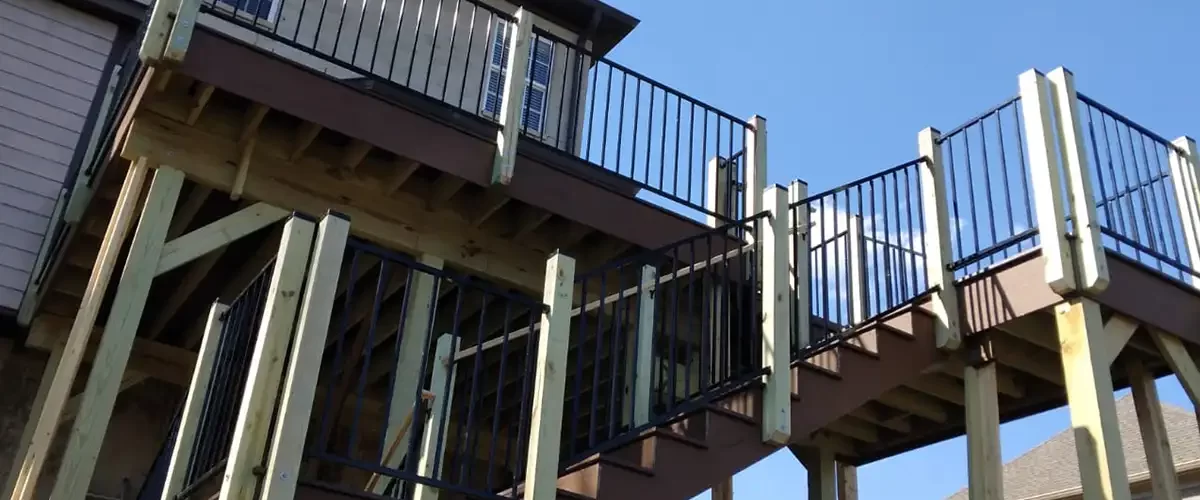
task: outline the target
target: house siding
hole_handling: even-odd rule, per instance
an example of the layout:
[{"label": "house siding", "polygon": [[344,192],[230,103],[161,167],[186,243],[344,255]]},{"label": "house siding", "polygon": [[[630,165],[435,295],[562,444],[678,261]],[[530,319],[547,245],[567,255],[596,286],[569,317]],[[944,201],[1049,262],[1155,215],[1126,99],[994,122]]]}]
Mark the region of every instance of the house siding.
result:
[{"label": "house siding", "polygon": [[18,308],[66,178],[90,109],[101,81],[117,30],[114,24],[49,0],[0,0],[0,310]]}]

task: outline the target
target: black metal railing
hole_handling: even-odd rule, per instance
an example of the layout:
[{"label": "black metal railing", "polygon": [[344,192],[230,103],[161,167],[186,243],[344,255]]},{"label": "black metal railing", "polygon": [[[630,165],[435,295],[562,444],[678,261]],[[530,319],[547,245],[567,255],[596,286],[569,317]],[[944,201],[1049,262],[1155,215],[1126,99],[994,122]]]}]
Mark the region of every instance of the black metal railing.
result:
[{"label": "black metal railing", "polygon": [[762,234],[768,217],[766,213],[724,225],[670,245],[615,261],[575,276],[575,304],[571,326],[564,414],[571,416],[563,422],[563,451],[567,463],[614,446],[645,428],[663,424],[762,373],[759,282],[761,254],[747,236]]},{"label": "black metal railing", "polygon": [[324,71],[332,77],[344,80],[365,79],[405,89],[492,121],[498,121],[503,72],[507,65],[507,43],[517,27],[513,17],[483,2],[472,0],[407,0],[396,2],[361,0],[351,2],[322,0],[204,0],[202,11],[257,33],[283,45],[274,52],[282,56]]},{"label": "black metal railing", "polygon": [[[790,312],[793,360],[799,359],[812,349],[836,341],[845,334],[852,334],[856,326],[902,306],[929,290],[924,235],[928,225],[925,220],[921,171],[926,159],[916,159],[790,204],[789,279],[797,293],[807,286],[809,317],[802,317],[801,292],[791,301]],[[802,321],[810,323],[810,339],[806,346],[799,338]],[[803,275],[803,262],[807,260],[808,276]]]},{"label": "black metal railing", "polygon": [[211,481],[219,481],[224,472],[242,400],[244,386],[269,292],[274,266],[273,260],[232,302],[222,317],[222,326],[217,339],[217,348],[210,379],[206,388],[200,415],[182,488],[176,498],[188,498]]},{"label": "black metal railing", "polygon": [[1020,96],[1009,99],[941,136],[940,143],[947,185],[951,244],[953,257],[951,266],[957,278],[977,273],[1022,251],[1039,245],[1029,171],[1026,159]]},{"label": "black metal railing", "polygon": [[1173,154],[1185,154],[1169,141],[1126,117],[1081,94],[1077,94],[1080,106],[1077,111],[1083,133],[1084,146],[1089,163],[1103,245],[1121,254],[1157,270],[1173,278],[1190,282],[1200,273],[1190,261],[1187,239],[1170,169]]},{"label": "black metal railing", "polygon": [[478,498],[500,498],[500,493],[519,484],[523,476],[530,424],[537,335],[532,335],[545,307],[540,301],[451,271],[436,268],[403,255],[352,238],[348,254],[320,378],[324,393],[317,398],[306,454],[314,471],[301,481],[321,487],[408,498],[416,488],[432,487]]},{"label": "black metal railing", "polygon": [[[638,72],[595,54],[583,47],[535,27],[533,39],[535,60],[531,62],[530,90],[524,103],[522,128],[524,135],[633,181],[655,200],[676,204],[730,221],[742,217],[741,195],[736,188],[720,207],[709,189],[717,180],[707,177],[709,163],[728,163],[739,167],[724,169],[735,187],[744,182],[745,173],[739,158],[745,148],[748,123]],[[552,61],[548,66],[539,60]]]}]

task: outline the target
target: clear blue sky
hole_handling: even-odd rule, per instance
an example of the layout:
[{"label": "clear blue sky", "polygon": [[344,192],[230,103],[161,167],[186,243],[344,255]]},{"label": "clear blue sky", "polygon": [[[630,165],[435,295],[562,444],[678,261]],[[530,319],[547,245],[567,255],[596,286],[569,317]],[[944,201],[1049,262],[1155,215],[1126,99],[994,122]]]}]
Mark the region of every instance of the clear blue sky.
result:
[{"label": "clear blue sky", "polygon": [[[1200,3],[1193,0],[1102,0],[910,1],[693,0],[607,0],[643,22],[609,57],[740,117],[759,114],[769,119],[769,181],[781,183],[800,177],[816,192],[916,157],[916,132],[929,125],[946,131],[1017,92],[1017,75],[1032,66],[1047,71],[1061,65],[1075,72],[1078,89],[1168,138],[1186,134],[1200,137],[1200,36],[1193,31],[1200,16]],[[966,484],[965,440],[959,438],[860,468],[860,489],[862,498],[938,499],[954,492]],[[806,487],[804,470],[786,450],[735,476],[736,499],[802,498]],[[1002,429],[1003,457],[1008,461],[1069,426],[1069,417],[1063,408],[1005,425]],[[1158,382],[1163,401],[1190,408],[1187,398],[1173,378]]]}]

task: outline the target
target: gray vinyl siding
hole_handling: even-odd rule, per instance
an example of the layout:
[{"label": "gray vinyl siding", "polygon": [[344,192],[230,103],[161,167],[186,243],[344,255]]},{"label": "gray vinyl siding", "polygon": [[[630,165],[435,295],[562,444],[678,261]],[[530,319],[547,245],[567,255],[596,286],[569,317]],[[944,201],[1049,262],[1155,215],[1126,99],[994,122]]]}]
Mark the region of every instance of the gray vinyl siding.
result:
[{"label": "gray vinyl siding", "polygon": [[49,0],[0,0],[0,308],[16,309],[19,305],[65,180],[90,108],[97,91],[117,30],[116,25]]}]

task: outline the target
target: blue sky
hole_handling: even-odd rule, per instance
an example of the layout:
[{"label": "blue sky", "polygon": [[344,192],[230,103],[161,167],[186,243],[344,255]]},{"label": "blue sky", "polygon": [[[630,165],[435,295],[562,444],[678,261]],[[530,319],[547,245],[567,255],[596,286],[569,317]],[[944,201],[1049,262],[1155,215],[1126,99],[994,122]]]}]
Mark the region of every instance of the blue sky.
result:
[{"label": "blue sky", "polygon": [[[797,177],[808,181],[811,190],[822,190],[916,157],[916,133],[927,125],[947,130],[1017,93],[1017,75],[1033,66],[1047,71],[1061,65],[1073,70],[1079,90],[1168,138],[1200,134],[1200,70],[1195,53],[1200,40],[1193,30],[1200,13],[1200,2],[1181,0],[1138,2],[1110,0],[905,1],[607,0],[643,22],[609,57],[737,116],[764,115],[769,123],[769,182],[784,183]],[[862,498],[940,499],[966,484],[965,440],[955,439],[860,468]],[[734,477],[737,499],[802,498],[806,486],[803,468],[785,450]],[[1067,411],[1059,409],[1002,426],[1004,460],[1014,458],[1069,425]],[[1190,408],[1185,394],[1172,378],[1159,381],[1163,401]]]}]

